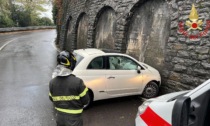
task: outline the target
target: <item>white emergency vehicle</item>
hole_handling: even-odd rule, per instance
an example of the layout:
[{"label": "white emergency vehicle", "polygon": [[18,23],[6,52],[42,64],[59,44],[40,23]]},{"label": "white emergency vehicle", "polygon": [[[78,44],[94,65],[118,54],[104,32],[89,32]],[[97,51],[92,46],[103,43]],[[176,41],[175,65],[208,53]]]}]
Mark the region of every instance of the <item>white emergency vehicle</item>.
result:
[{"label": "white emergency vehicle", "polygon": [[184,91],[167,94],[159,97],[147,100],[138,108],[137,117],[136,115],[135,124],[137,126],[210,126],[210,79],[205,82],[193,90],[189,91]]}]

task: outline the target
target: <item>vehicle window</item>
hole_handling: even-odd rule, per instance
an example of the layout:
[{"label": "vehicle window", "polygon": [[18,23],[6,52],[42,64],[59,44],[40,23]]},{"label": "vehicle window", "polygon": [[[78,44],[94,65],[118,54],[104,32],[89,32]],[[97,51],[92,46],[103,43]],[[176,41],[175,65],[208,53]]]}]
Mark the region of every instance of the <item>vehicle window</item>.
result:
[{"label": "vehicle window", "polygon": [[113,70],[113,69],[120,70],[137,70],[138,64],[137,64],[132,60],[126,57],[120,56],[110,56],[109,59],[109,66],[110,66],[109,68]]},{"label": "vehicle window", "polygon": [[103,65],[104,67],[103,57],[98,57],[94,59],[93,59],[88,66],[87,69],[103,69],[104,68]]},{"label": "vehicle window", "polygon": [[76,64],[76,66],[81,62],[84,57],[80,55],[77,53],[73,52],[73,54],[75,57],[77,61]]}]

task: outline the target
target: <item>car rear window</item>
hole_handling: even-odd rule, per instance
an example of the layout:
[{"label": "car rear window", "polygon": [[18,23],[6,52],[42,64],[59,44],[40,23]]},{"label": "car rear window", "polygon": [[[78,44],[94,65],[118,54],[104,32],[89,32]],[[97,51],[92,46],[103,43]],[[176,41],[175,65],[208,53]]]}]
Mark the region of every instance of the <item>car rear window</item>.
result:
[{"label": "car rear window", "polygon": [[77,53],[73,52],[74,55],[77,61],[76,64],[76,66],[81,62],[84,57],[80,55]]}]

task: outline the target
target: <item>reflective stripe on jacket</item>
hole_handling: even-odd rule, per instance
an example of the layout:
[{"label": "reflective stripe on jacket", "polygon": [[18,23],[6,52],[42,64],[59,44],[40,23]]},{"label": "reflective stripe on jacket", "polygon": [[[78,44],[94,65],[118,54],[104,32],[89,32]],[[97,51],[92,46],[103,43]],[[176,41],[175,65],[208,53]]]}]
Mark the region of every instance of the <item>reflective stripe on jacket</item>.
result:
[{"label": "reflective stripe on jacket", "polygon": [[88,90],[87,86],[81,94],[78,95],[80,96],[73,96],[75,95],[67,96],[52,96],[51,92],[50,94],[49,92],[49,96],[53,98],[51,99],[54,101],[68,101],[75,100],[79,100],[81,96],[82,97],[85,96],[88,91]]},{"label": "reflective stripe on jacket", "polygon": [[78,114],[82,113],[83,109],[75,110],[71,110],[67,109],[57,108],[55,107],[56,110],[62,112],[72,114]]}]

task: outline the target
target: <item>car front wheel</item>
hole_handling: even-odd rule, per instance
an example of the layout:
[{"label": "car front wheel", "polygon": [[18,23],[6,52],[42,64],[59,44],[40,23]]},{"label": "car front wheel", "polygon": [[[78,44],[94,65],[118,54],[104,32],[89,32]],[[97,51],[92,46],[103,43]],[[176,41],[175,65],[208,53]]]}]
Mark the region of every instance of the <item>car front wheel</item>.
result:
[{"label": "car front wheel", "polygon": [[142,95],[144,98],[152,98],[157,96],[159,92],[159,88],[157,84],[158,83],[153,82],[149,82],[145,87],[143,92]]}]

